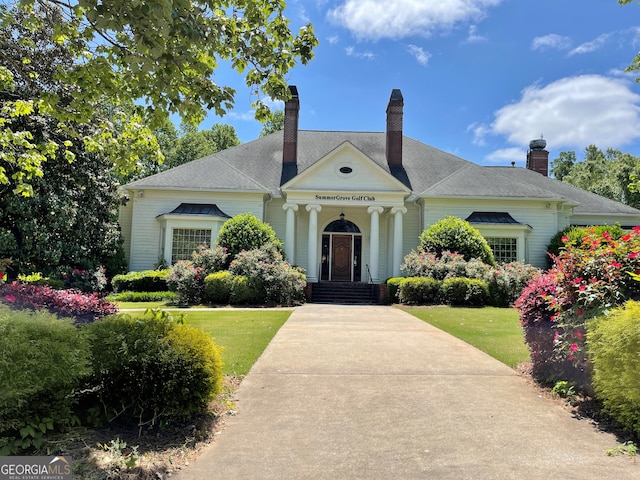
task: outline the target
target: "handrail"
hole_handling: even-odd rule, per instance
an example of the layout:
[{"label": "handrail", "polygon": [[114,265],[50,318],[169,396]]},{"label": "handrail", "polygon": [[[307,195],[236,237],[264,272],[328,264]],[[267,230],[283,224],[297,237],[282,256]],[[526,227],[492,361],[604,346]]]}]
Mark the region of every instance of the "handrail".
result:
[{"label": "handrail", "polygon": [[367,283],[369,284],[373,284],[373,280],[370,271],[369,266],[367,263],[366,265],[367,279]]}]

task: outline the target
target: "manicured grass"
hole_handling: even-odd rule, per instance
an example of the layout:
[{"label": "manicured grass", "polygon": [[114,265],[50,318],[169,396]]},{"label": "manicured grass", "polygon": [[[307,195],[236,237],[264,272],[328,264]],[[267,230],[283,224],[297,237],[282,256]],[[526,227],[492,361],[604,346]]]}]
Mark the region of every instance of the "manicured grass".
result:
[{"label": "manicured grass", "polygon": [[160,308],[166,309],[171,308],[164,301],[156,301],[152,302],[115,302],[118,307],[121,311],[129,309],[144,309],[151,308],[153,309]]},{"label": "manicured grass", "polygon": [[[199,310],[195,308],[184,312],[187,324],[201,328],[211,335],[218,346],[222,347],[222,356],[224,364],[223,370],[226,375],[242,376],[247,374],[279,329],[289,317],[293,310],[285,309],[272,310],[264,309],[236,310]],[[163,308],[167,311],[171,311],[171,308]],[[142,312],[134,314],[142,316]]]},{"label": "manicured grass", "polygon": [[487,307],[483,308],[458,308],[441,306],[433,307],[399,307],[407,312],[444,331],[463,340],[513,368],[520,363],[529,361],[529,352],[524,341],[523,333],[519,324],[518,315],[516,309]]}]

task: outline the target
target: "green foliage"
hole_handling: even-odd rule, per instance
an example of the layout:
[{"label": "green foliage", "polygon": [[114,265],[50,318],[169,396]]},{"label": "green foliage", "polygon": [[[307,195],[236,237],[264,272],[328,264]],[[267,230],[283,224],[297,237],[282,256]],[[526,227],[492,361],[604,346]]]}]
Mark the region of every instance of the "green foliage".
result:
[{"label": "green foliage", "polygon": [[217,243],[220,247],[225,248],[229,256],[227,260],[227,267],[239,252],[246,251],[257,249],[268,243],[273,243],[281,254],[283,251],[282,242],[277,238],[273,229],[269,224],[261,221],[256,217],[249,213],[244,213],[235,216],[224,223],[218,232]]},{"label": "green foliage", "polygon": [[457,278],[448,278],[442,282],[440,290],[440,296],[444,302],[450,305],[463,306],[481,306],[486,305],[489,297],[489,292],[487,283],[479,279]]},{"label": "green foliage", "polygon": [[423,231],[420,236],[420,247],[425,251],[434,253],[439,256],[446,251],[458,253],[464,257],[467,261],[473,258],[479,259],[485,263],[491,265],[495,264],[494,258],[491,249],[484,238],[477,229],[471,226],[468,222],[456,217],[448,216]]},{"label": "green foliage", "polygon": [[277,110],[272,113],[272,117],[265,122],[259,136],[260,138],[284,129],[284,110]]},{"label": "green foliage", "polygon": [[[4,6],[1,12],[4,25],[12,25],[4,36],[30,46],[29,33],[17,29],[40,31],[43,43],[65,51],[67,62],[63,68],[54,68],[56,81],[65,88],[64,92],[46,89],[26,99],[20,96],[5,103],[6,117],[20,120],[37,110],[50,116],[67,132],[73,132],[71,125],[80,123],[95,127],[89,135],[75,135],[88,150],[110,157],[119,169],[126,170],[151,150],[159,154],[157,143],[150,129],[158,127],[169,114],[178,114],[189,124],[199,124],[209,110],[221,115],[233,108],[235,90],[214,81],[214,74],[220,61],[228,62],[233,69],[245,75],[245,82],[252,93],[283,100],[289,96],[286,81],[289,71],[299,62],[306,64],[313,56],[312,49],[318,43],[310,25],[303,26],[296,36],[291,31],[284,10],[285,2],[213,2],[177,0],[168,3],[118,0],[106,6],[100,3],[76,5],[49,0],[42,1],[24,0],[11,10]],[[0,143],[7,144],[2,167],[17,167],[14,178],[18,183],[16,191],[29,193],[29,180],[42,175],[41,165],[59,150],[73,160],[62,147],[65,143],[44,139],[33,142],[29,131],[6,121],[0,126]],[[24,77],[28,84],[35,84],[34,80],[16,71],[20,65],[55,65],[42,62],[32,54],[14,56],[23,62],[6,62],[0,70],[0,87],[8,92],[18,89]],[[134,115],[123,113],[114,118],[96,114],[96,108],[105,98],[114,106],[133,105]],[[266,119],[270,110],[259,97],[254,103],[257,119]],[[1,170],[0,181],[11,177]]]},{"label": "green foliage", "polygon": [[256,305],[264,302],[264,294],[262,294],[253,288],[251,281],[247,277],[239,275],[234,275],[232,282],[230,298],[230,303],[233,305]]},{"label": "green foliage", "polygon": [[557,179],[583,189],[622,203],[638,208],[640,204],[640,193],[632,185],[640,170],[640,157],[636,157],[626,153],[610,148],[603,152],[594,145],[590,145],[585,150],[583,161],[576,161],[575,152],[561,152],[559,158],[552,161],[552,172]]},{"label": "green foliage", "polygon": [[387,280],[388,294],[388,303],[394,303],[400,301],[399,296],[399,291],[401,283],[404,281],[405,277],[392,277]]},{"label": "green foliage", "polygon": [[220,124],[214,124],[210,130],[197,130],[194,128],[188,129],[167,152],[165,163],[166,168],[171,168],[215,153],[240,144],[240,142],[233,126]]},{"label": "green foliage", "polygon": [[582,240],[590,233],[601,235],[607,232],[613,239],[617,240],[627,233],[618,224],[614,225],[605,225],[585,227],[578,227],[570,226],[556,233],[551,239],[547,249],[549,255],[547,259],[549,268],[553,263],[553,258],[560,254],[567,242],[579,247],[582,245]]},{"label": "green foliage", "polygon": [[442,283],[442,281],[426,277],[410,277],[403,280],[399,285],[398,297],[402,303],[421,305],[429,305],[438,303],[439,299],[439,293]]},{"label": "green foliage", "polygon": [[106,420],[111,421],[119,417],[137,419],[139,425],[155,424],[159,421],[185,417],[205,410],[209,401],[220,391],[222,383],[222,363],[220,353],[211,337],[200,329],[173,321],[166,315],[151,313],[145,319],[136,319],[123,315],[106,318],[87,327],[91,348],[91,359],[93,370],[92,385]]},{"label": "green foliage", "polygon": [[76,402],[74,392],[79,389],[83,377],[89,373],[89,350],[87,342],[81,331],[73,326],[71,320],[60,319],[46,312],[13,311],[0,304],[0,385],[0,455],[20,454],[41,446],[47,434],[54,430],[59,430],[72,426],[77,421],[72,408]]},{"label": "green foliage", "polygon": [[605,411],[636,435],[640,436],[640,367],[640,302],[628,301],[624,308],[617,308],[608,315],[589,322],[587,335],[590,358],[593,366],[593,384],[596,396],[603,404]]},{"label": "green foliage", "polygon": [[205,276],[209,274],[224,270],[225,265],[227,265],[228,254],[226,249],[218,245],[212,248],[204,247],[206,246],[200,244],[192,254],[192,261],[195,267],[201,268]]},{"label": "green foliage", "polygon": [[209,274],[205,279],[204,294],[203,299],[204,303],[211,304],[217,304],[226,305],[230,303],[231,294],[233,283],[233,274],[227,271],[220,271],[220,272]]},{"label": "green foliage", "polygon": [[123,292],[127,291],[134,292],[162,292],[168,289],[166,280],[170,273],[168,268],[163,270],[149,270],[137,272],[131,272],[124,274],[117,275],[112,278],[111,283],[114,292]]},{"label": "green foliage", "polygon": [[164,301],[169,302],[177,302],[177,294],[173,292],[167,291],[139,292],[129,291],[123,291],[125,292],[111,294],[107,296],[107,299],[112,302],[160,302]]}]

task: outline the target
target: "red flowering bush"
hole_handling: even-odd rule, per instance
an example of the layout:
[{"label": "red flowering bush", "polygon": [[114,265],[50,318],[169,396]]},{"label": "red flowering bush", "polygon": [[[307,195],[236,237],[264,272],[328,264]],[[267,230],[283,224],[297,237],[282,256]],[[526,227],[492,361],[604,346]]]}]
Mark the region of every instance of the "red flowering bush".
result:
[{"label": "red flowering bush", "polygon": [[[545,276],[545,281],[549,283],[548,288],[535,299],[533,292],[525,290],[515,305],[520,309],[520,319],[527,336],[527,329],[535,327],[531,320],[531,314],[537,310],[548,312],[553,334],[550,346],[547,339],[545,345],[529,344],[535,371],[537,367],[536,362],[552,363],[562,371],[562,379],[575,381],[586,390],[590,389],[590,374],[585,334],[587,320],[604,314],[610,309],[622,304],[625,300],[636,297],[639,292],[640,283],[634,281],[631,274],[640,274],[640,226],[616,240],[608,232],[598,233],[593,229],[585,229],[586,236],[578,242],[564,236],[565,250],[554,258],[554,265]],[[543,356],[534,357],[534,351],[545,352]],[[535,282],[529,286],[535,290]]]},{"label": "red flowering bush", "polygon": [[34,310],[45,309],[54,314],[60,316],[74,318],[77,323],[86,323],[118,312],[117,307],[95,293],[88,295],[76,290],[57,290],[47,286],[38,286],[13,282],[0,286],[0,295],[7,304],[17,309],[30,309]]}]

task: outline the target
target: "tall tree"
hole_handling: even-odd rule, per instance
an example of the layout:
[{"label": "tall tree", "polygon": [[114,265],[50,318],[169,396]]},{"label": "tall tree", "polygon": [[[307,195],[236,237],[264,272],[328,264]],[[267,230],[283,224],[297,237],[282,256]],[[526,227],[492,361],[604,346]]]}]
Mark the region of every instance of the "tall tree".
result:
[{"label": "tall tree", "polygon": [[278,131],[283,130],[284,126],[284,110],[277,110],[273,112],[272,118],[265,121],[262,129],[259,135],[261,137],[274,133]]},{"label": "tall tree", "polygon": [[632,185],[634,176],[640,172],[640,158],[610,148],[603,152],[594,145],[585,148],[584,161],[576,161],[576,154],[572,151],[560,153],[559,157],[552,162],[552,172],[556,178],[565,182],[586,190],[640,209],[640,192],[635,191]]},{"label": "tall tree", "polygon": [[[31,178],[31,195],[26,198],[11,193],[20,183],[21,166],[10,163],[6,164],[6,183],[0,185],[0,258],[11,258],[14,272],[29,273],[33,271],[52,273],[59,268],[92,267],[107,263],[112,272],[122,267],[121,242],[117,219],[118,196],[117,185],[110,174],[110,163],[105,156],[90,152],[77,136],[68,134],[55,117],[38,111],[8,119],[11,129],[23,133],[25,140],[40,145],[56,144],[65,146],[65,152],[52,148],[48,161],[39,166],[42,175]],[[4,103],[16,99],[27,100],[36,98],[46,93],[64,99],[73,94],[73,89],[56,78],[57,68],[71,65],[74,59],[65,45],[50,42],[50,24],[38,30],[27,29],[22,25],[29,20],[17,15],[15,25],[3,24],[0,30],[0,49],[5,57],[15,60],[29,58],[33,61],[15,65],[14,86],[12,90],[0,90],[0,102]],[[91,127],[81,124],[70,124],[80,134],[92,134]],[[67,152],[73,155],[73,164]]]},{"label": "tall tree", "polygon": [[[169,0],[162,2],[151,0],[82,0],[78,3],[56,0],[19,0],[15,8],[0,7],[0,23],[13,25],[15,16],[21,16],[25,28],[49,32],[48,40],[67,49],[74,60],[64,68],[54,67],[55,80],[69,86],[67,96],[43,90],[35,98],[25,99],[11,95],[3,101],[0,122],[0,184],[13,178],[16,193],[29,195],[31,180],[43,175],[42,163],[61,154],[73,161],[73,152],[67,144],[59,144],[49,138],[37,143],[12,120],[36,112],[52,116],[68,135],[82,140],[87,150],[109,156],[118,169],[127,170],[141,156],[132,146],[161,154],[150,129],[158,128],[168,114],[178,113],[186,122],[198,125],[210,109],[221,115],[233,107],[235,92],[231,87],[217,84],[212,77],[222,60],[240,73],[244,73],[247,86],[256,95],[254,104],[257,119],[267,119],[270,110],[261,100],[261,95],[284,100],[289,94],[286,82],[287,73],[299,62],[306,64],[313,56],[312,48],[318,43],[309,24],[294,35],[284,14],[284,0]],[[17,87],[16,78],[24,65],[34,61],[29,54],[17,59],[0,49],[0,89],[13,93]],[[123,128],[114,128],[113,122],[96,113],[96,106],[105,96],[115,106],[135,102],[135,116],[123,117]],[[94,131],[80,133],[73,127],[78,124],[94,125]],[[10,166],[14,173],[6,174]]]},{"label": "tall tree", "polygon": [[171,168],[240,144],[240,142],[233,126],[220,124],[215,124],[210,130],[197,130],[194,128],[183,128],[184,133],[177,141],[174,148],[170,149],[166,155],[165,168]]}]

